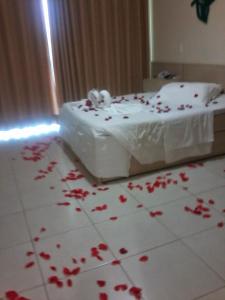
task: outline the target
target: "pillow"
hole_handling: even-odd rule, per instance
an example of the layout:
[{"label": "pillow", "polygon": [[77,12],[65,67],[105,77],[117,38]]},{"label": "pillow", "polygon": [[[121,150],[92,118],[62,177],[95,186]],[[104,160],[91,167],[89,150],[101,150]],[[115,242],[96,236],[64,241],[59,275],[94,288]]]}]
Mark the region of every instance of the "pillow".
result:
[{"label": "pillow", "polygon": [[222,90],[222,86],[218,84],[212,83],[189,82],[174,82],[163,86],[160,90],[154,97],[154,99],[161,100],[170,101],[172,105],[172,103],[178,103],[198,104],[198,103],[207,105],[210,101],[218,97]]}]

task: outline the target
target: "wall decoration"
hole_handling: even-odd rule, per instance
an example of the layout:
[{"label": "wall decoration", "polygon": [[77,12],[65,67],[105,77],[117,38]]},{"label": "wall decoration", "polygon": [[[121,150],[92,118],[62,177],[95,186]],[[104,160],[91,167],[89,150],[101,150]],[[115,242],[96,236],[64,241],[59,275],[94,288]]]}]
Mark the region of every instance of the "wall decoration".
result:
[{"label": "wall decoration", "polygon": [[191,4],[191,6],[197,5],[196,6],[197,15],[199,19],[200,20],[205,23],[207,23],[210,9],[210,5],[216,0],[193,0]]}]

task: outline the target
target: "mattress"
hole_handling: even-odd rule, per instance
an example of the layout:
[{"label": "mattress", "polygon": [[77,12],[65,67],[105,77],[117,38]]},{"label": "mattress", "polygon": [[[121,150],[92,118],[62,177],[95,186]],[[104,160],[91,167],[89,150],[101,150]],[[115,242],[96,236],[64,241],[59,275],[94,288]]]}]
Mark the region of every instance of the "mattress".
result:
[{"label": "mattress", "polygon": [[[114,98],[114,106],[128,102],[133,105],[133,111],[126,111],[127,106],[122,107],[122,112],[107,110],[99,112],[85,106],[85,100],[75,102],[71,102],[64,104],[60,112],[61,136],[79,158],[88,171],[94,176],[98,178],[105,178],[126,177],[132,174],[139,173],[134,169],[140,169],[144,166],[149,166],[150,164],[143,164],[136,160],[132,153],[125,148],[111,133],[113,124],[115,129],[117,124],[119,126],[125,121],[129,121],[130,116],[135,114],[135,123],[146,121],[150,117],[144,112],[149,108],[147,104],[155,93],[147,93],[142,94],[121,96]],[[209,105],[203,109],[214,114],[214,132],[225,130],[225,95],[222,95],[209,103]],[[160,146],[159,148],[159,158],[152,162],[154,164],[160,162]],[[145,109],[143,110],[137,105],[145,103]],[[153,119],[154,114],[151,115]]]}]

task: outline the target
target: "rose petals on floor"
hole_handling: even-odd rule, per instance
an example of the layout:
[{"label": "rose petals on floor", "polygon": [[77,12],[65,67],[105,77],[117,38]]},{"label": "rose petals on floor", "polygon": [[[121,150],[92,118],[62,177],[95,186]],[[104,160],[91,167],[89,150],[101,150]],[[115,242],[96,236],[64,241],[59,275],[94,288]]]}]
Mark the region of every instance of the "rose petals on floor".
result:
[{"label": "rose petals on floor", "polygon": [[99,287],[101,288],[105,286],[106,285],[106,281],[102,280],[97,280],[96,282]]},{"label": "rose petals on floor", "polygon": [[12,291],[7,291],[5,294],[6,300],[32,300],[19,295],[16,291],[10,290]]},{"label": "rose petals on floor", "polygon": [[149,257],[145,255],[143,257],[142,255],[139,259],[140,262],[147,262],[149,259]]},{"label": "rose petals on floor", "polygon": [[123,255],[128,253],[128,250],[125,248],[121,248],[120,250],[119,248],[119,253]]}]

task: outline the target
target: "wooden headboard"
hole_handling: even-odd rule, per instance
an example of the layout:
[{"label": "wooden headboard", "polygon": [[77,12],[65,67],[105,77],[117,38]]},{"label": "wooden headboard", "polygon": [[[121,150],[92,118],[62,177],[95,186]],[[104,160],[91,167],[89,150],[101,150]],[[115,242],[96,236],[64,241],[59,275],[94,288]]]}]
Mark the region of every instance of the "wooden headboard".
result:
[{"label": "wooden headboard", "polygon": [[173,72],[179,76],[180,80],[185,81],[193,81],[208,82],[212,82],[221,84],[225,89],[225,65],[221,65],[199,64],[191,64],[171,63],[155,62],[151,64],[151,73],[153,78],[157,77],[157,74],[163,70],[167,70]]}]

